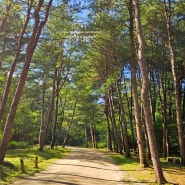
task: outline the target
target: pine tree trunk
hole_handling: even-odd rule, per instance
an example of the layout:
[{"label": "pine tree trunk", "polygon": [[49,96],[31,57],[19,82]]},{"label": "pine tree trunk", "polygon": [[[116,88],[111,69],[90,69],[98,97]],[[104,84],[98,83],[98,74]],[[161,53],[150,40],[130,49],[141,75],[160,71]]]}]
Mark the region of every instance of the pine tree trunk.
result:
[{"label": "pine tree trunk", "polygon": [[17,108],[20,101],[24,86],[27,76],[29,69],[29,68],[33,54],[38,42],[39,37],[41,33],[42,29],[46,22],[48,18],[49,12],[52,2],[52,0],[49,2],[46,8],[45,19],[41,22],[40,23],[39,13],[44,1],[42,0],[40,0],[34,12],[34,21],[35,19],[33,31],[28,44],[24,61],[24,63],[21,74],[15,94],[7,118],[3,134],[0,146],[0,165],[2,165],[4,160],[5,155],[8,147],[8,143],[10,139],[12,129],[14,121]]},{"label": "pine tree trunk", "polygon": [[85,121],[85,125],[84,123],[85,131],[85,147],[88,148],[88,137],[87,126],[86,119]]},{"label": "pine tree trunk", "polygon": [[43,82],[43,87],[42,98],[41,113],[40,129],[39,134],[39,143],[41,143],[42,133],[43,135],[44,130],[45,116],[44,115],[45,101],[45,93],[46,91],[45,86],[45,82]]},{"label": "pine tree trunk", "polygon": [[184,86],[183,93],[183,99],[182,112],[182,121],[185,121],[185,88]]},{"label": "pine tree trunk", "polygon": [[56,141],[56,133],[57,125],[58,111],[58,101],[59,97],[57,96],[59,95],[58,92],[56,96],[55,109],[54,122],[53,127],[51,140],[50,145],[51,149],[55,149],[54,148]]},{"label": "pine tree trunk", "polygon": [[112,148],[112,143],[111,130],[109,118],[109,110],[108,106],[109,102],[108,103],[108,98],[105,98],[105,103],[106,101],[105,105],[105,109],[104,112],[106,116],[107,124],[107,149],[110,151],[114,150]]},{"label": "pine tree trunk", "polygon": [[54,149],[55,144],[56,140],[56,132],[57,126],[58,112],[58,108],[59,96],[59,92],[60,88],[59,90],[60,84],[60,75],[61,75],[58,69],[57,72],[57,77],[56,88],[55,97],[56,95],[55,110],[54,121],[52,133],[51,141],[50,145],[51,149]]},{"label": "pine tree trunk", "polygon": [[78,98],[76,98],[76,99],[73,110],[72,117],[69,124],[68,125],[67,131],[64,139],[62,147],[64,148],[68,139],[71,126],[72,125],[75,114],[77,104]]},{"label": "pine tree trunk", "polygon": [[39,151],[43,151],[45,143],[45,141],[47,134],[48,128],[51,121],[52,113],[54,105],[55,95],[55,83],[56,79],[57,69],[55,69],[55,73],[52,87],[53,88],[52,93],[51,101],[49,109],[47,115],[47,117],[43,125],[42,124],[42,129],[40,130],[39,137]]},{"label": "pine tree trunk", "polygon": [[110,151],[114,150],[112,148],[112,144],[111,131],[110,125],[109,118],[110,117],[106,116],[107,120],[107,149]]},{"label": "pine tree trunk", "polygon": [[[158,83],[160,104],[161,104],[162,115],[163,125],[163,156],[165,160],[169,155],[168,144],[168,135],[167,118],[167,91],[166,80],[164,75],[166,74],[162,74],[162,76],[160,82]],[[163,87],[160,87],[160,83],[161,85]],[[160,76],[157,77],[160,78]],[[164,78],[165,80],[163,80]],[[162,91],[162,95],[161,93]]]},{"label": "pine tree trunk", "polygon": [[[171,2],[172,1],[168,0],[167,3],[164,0],[164,9],[166,20],[167,29],[169,46],[170,53],[170,57],[172,73],[173,77],[174,85],[175,97],[176,113],[177,125],[179,142],[180,150],[181,163],[184,165],[185,165],[185,148],[184,133],[182,121],[181,108],[180,94],[179,90],[180,88],[178,76],[176,66],[177,65],[176,62],[174,49],[173,44],[173,40],[171,24]],[[168,3],[168,5],[166,4]]]},{"label": "pine tree trunk", "polygon": [[127,128],[126,126],[124,114],[124,108],[121,96],[120,86],[119,88],[118,79],[116,82],[116,86],[118,97],[119,104],[120,108],[120,118],[121,118],[120,122],[121,126],[121,130],[123,137],[124,148],[126,153],[126,157],[131,157],[130,152],[128,140]]},{"label": "pine tree trunk", "polygon": [[113,96],[111,92],[111,90],[108,90],[109,103],[110,109],[110,114],[112,123],[114,138],[115,138],[115,142],[114,147],[115,145],[115,150],[116,152],[121,154],[122,156],[123,152],[122,154],[122,149],[119,136],[118,133],[116,124],[115,113],[114,107]]},{"label": "pine tree trunk", "polygon": [[99,148],[97,146],[96,130],[95,123],[93,123],[93,133],[94,141],[95,149]]},{"label": "pine tree trunk", "polygon": [[144,143],[142,131],[142,127],[141,120],[139,104],[138,93],[137,88],[136,69],[136,63],[135,44],[134,38],[133,19],[133,4],[132,0],[130,0],[129,3],[128,10],[129,8],[130,22],[130,28],[129,26],[130,34],[130,46],[131,64],[131,73],[132,87],[133,97],[134,111],[136,126],[137,142],[139,154],[140,165],[144,167],[148,166],[146,160],[145,152],[144,147]]},{"label": "pine tree trunk", "polygon": [[142,77],[141,98],[143,106],[144,113],[146,126],[148,137],[150,148],[152,160],[156,177],[157,183],[161,184],[166,182],[163,173],[159,158],[157,147],[156,137],[154,133],[155,133],[153,120],[150,102],[149,93],[150,93],[149,86],[150,85],[149,83],[148,72],[144,54],[145,51],[143,50],[145,49],[144,40],[142,33],[141,27],[140,12],[139,0],[134,0],[135,14],[135,20],[137,36],[139,46],[138,51],[138,62],[142,76]]},{"label": "pine tree trunk", "polygon": [[166,108],[167,106],[166,99],[166,95],[164,95],[164,99],[162,101],[162,111],[163,127],[163,156],[165,160],[169,155],[168,146],[168,134],[167,119],[167,112]]},{"label": "pine tree trunk", "polygon": [[97,149],[97,147],[96,138],[94,125],[91,123],[90,124],[90,130],[91,134],[92,142],[93,149]]},{"label": "pine tree trunk", "polygon": [[31,11],[32,5],[30,5],[27,11],[27,14],[25,22],[22,30],[18,40],[18,44],[14,59],[9,72],[8,77],[5,88],[2,99],[0,109],[0,121],[2,120],[6,105],[10,89],[11,85],[11,83],[13,75],[16,65],[18,61],[22,46],[22,43],[23,37],[27,28],[30,17],[30,13]]}]

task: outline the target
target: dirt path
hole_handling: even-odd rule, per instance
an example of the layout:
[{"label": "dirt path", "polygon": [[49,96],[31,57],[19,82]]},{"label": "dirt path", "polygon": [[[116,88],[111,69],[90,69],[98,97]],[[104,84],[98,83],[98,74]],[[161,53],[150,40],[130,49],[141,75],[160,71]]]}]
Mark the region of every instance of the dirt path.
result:
[{"label": "dirt path", "polygon": [[49,166],[46,170],[36,174],[32,177],[26,177],[18,180],[10,184],[19,185],[37,185],[50,184],[54,185],[58,184],[69,185],[122,185],[123,172],[119,171],[119,168],[113,163],[112,159],[100,152],[88,149],[76,148],[71,148],[69,155],[62,159],[57,161],[53,164]]}]

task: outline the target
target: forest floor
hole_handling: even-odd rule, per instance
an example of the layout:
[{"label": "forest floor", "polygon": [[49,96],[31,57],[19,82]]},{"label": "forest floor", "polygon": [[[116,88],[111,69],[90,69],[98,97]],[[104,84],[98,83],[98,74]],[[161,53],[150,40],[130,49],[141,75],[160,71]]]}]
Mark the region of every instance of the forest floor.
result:
[{"label": "forest floor", "polygon": [[49,165],[47,169],[38,173],[33,176],[25,177],[18,179],[11,183],[11,185],[38,185],[49,184],[56,185],[54,184],[75,185],[104,185],[102,184],[109,185],[121,185],[123,181],[123,172],[121,172],[119,168],[113,161],[110,157],[98,151],[90,149],[74,148],[70,148],[71,152],[66,156],[62,159],[55,161],[53,164]]}]

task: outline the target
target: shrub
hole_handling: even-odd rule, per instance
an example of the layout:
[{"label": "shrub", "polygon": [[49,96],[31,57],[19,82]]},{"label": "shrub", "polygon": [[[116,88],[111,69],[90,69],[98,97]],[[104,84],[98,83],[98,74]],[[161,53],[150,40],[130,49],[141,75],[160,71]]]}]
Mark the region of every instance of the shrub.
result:
[{"label": "shrub", "polygon": [[11,141],[8,146],[8,149],[22,149],[28,147],[28,146],[27,142],[23,142]]}]

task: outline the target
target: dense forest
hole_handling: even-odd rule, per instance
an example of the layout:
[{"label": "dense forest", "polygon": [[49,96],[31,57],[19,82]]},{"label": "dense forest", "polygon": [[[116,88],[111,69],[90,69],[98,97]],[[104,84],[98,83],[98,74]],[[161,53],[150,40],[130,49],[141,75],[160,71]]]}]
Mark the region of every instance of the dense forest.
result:
[{"label": "dense forest", "polygon": [[0,117],[0,164],[2,164],[7,148],[25,147],[37,144],[40,151],[44,151],[44,146],[49,144],[52,150],[59,145],[63,146],[67,145],[100,148],[105,148],[130,157],[131,149],[138,153],[141,165],[147,167],[146,159],[152,159],[157,181],[161,183],[165,181],[159,159],[162,155],[165,158],[175,155],[181,157],[181,163],[185,166],[185,129],[185,44],[185,2],[168,0],[161,1],[141,0],[108,1],[100,0],[69,1],[63,0],[0,0],[0,94],[1,98]]}]

